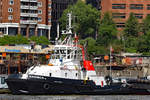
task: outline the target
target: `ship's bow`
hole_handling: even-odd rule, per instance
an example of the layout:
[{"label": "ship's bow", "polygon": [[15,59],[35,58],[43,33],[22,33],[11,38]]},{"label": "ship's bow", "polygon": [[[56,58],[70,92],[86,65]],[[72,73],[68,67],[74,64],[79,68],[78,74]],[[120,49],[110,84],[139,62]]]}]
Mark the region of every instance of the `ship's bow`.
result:
[{"label": "ship's bow", "polygon": [[21,79],[21,75],[19,74],[12,74],[11,76],[10,74],[6,80],[8,86],[10,90],[13,94],[28,94],[28,88],[26,83],[26,79]]}]

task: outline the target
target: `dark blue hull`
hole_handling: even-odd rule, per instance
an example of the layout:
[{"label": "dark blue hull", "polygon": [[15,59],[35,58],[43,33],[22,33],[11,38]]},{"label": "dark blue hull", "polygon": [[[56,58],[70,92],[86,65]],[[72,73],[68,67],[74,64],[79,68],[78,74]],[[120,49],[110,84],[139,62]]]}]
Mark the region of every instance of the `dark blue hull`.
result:
[{"label": "dark blue hull", "polygon": [[123,86],[121,83],[108,85],[104,87],[99,86],[95,85],[95,83],[91,80],[85,80],[87,81],[81,80],[69,79],[59,78],[53,77],[33,76],[27,79],[21,79],[18,77],[11,77],[10,75],[6,81],[10,90],[11,90],[13,94],[45,94],[43,95],[50,94],[79,94],[102,95],[111,95],[115,94],[119,95],[126,94],[124,95],[131,94],[149,94],[149,92],[145,89],[137,89],[131,88],[127,86]]}]

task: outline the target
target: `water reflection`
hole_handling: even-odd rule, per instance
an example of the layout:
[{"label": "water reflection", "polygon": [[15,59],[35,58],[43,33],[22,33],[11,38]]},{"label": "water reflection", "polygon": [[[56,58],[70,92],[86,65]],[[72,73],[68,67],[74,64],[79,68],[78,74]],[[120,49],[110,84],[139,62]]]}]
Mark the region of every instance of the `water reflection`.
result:
[{"label": "water reflection", "polygon": [[95,96],[83,95],[84,96],[76,95],[68,95],[62,96],[54,95],[56,96],[50,95],[45,96],[41,95],[43,96],[38,95],[34,96],[24,95],[14,95],[0,94],[0,100],[150,100],[150,96],[148,95],[143,96],[142,94],[142,96],[136,95],[131,96],[133,95],[116,95],[110,96],[111,95],[104,96],[102,96],[96,95],[97,96],[93,95]]}]

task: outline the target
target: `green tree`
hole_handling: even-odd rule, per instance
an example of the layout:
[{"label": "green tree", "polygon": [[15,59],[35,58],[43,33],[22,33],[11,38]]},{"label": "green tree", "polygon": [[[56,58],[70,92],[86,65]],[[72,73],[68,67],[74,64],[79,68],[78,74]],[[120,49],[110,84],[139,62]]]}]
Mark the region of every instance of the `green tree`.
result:
[{"label": "green tree", "polygon": [[88,54],[93,54],[95,52],[95,48],[96,40],[95,40],[91,37],[89,37],[81,41],[82,46],[83,45],[87,44],[87,49],[86,47]]},{"label": "green tree", "polygon": [[112,18],[108,12],[106,13],[105,13],[103,18],[102,19],[100,23],[99,32],[97,42],[99,45],[102,45],[106,47],[113,43],[113,41],[117,39],[117,31],[116,26],[113,20],[112,19]]},{"label": "green tree", "polygon": [[138,48],[138,44],[139,40],[138,42],[138,37],[130,36],[125,40],[125,51],[128,52],[132,53],[136,53]]},{"label": "green tree", "polygon": [[3,37],[0,37],[0,45],[8,45],[9,44],[7,40]]},{"label": "green tree", "polygon": [[150,32],[150,15],[147,15],[145,19],[143,20],[142,33],[146,34],[149,30]]},{"label": "green tree", "polygon": [[130,12],[130,15],[127,21],[126,22],[124,30],[124,35],[123,36],[125,40],[124,39],[125,45],[125,51],[127,52],[136,53],[138,48],[137,45],[138,47],[138,41],[139,43],[138,39],[138,35],[140,31],[140,29],[139,24],[137,19],[132,12],[131,14]]},{"label": "green tree", "polygon": [[125,34],[125,36],[129,37],[127,36],[133,36],[137,37],[139,32],[139,24],[137,19],[132,12],[131,14],[130,12],[130,15],[127,21],[126,22],[124,30]]},{"label": "green tree", "polygon": [[12,36],[7,36],[9,35],[2,37],[0,39],[0,45],[4,45],[15,44],[28,44],[29,42],[27,38],[20,35]]},{"label": "green tree", "polygon": [[17,35],[17,37],[16,35],[14,39],[16,39],[15,42],[15,44],[29,44],[29,42],[28,38],[25,37],[21,35]]},{"label": "green tree", "polygon": [[30,40],[33,41],[37,44],[42,44],[46,45],[50,44],[48,39],[44,36],[36,37],[38,36],[34,36],[30,37]]},{"label": "green tree", "polygon": [[40,36],[39,39],[39,44],[43,44],[46,45],[50,44],[50,43],[47,37],[43,36]]},{"label": "green tree", "polygon": [[150,41],[150,31],[146,31],[148,32],[145,34],[144,34],[138,38],[138,42],[139,40],[138,44],[137,48],[138,47],[137,51],[140,53],[142,53],[146,55],[150,55],[150,45],[149,47]]},{"label": "green tree", "polygon": [[90,5],[85,4],[85,3],[80,0],[78,0],[76,4],[75,5],[71,5],[64,11],[62,16],[59,21],[61,22],[61,28],[64,29],[65,29],[67,21],[66,22],[67,18],[67,13],[72,12],[73,18],[73,31],[77,33],[82,39],[86,39],[85,38],[90,36],[95,37],[96,32],[99,25],[100,16],[100,12],[96,9],[94,8]]},{"label": "green tree", "polygon": [[35,44],[39,44],[39,38],[36,36],[31,36],[30,39],[30,43],[31,41],[37,43]]}]

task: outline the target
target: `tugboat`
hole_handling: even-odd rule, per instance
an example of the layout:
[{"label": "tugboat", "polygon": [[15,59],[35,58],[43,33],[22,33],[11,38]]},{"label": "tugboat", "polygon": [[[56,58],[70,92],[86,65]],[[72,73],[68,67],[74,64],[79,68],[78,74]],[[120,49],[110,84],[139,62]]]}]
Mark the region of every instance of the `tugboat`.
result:
[{"label": "tugboat", "polygon": [[31,66],[26,72],[25,74],[17,74],[9,75],[7,79],[6,80],[7,83],[9,88],[13,94],[45,94],[43,95],[50,94],[93,94],[99,94],[103,95],[116,94],[135,94],[134,90],[126,83],[126,80],[118,79],[117,81],[112,79],[111,77],[97,76],[95,70],[91,61],[85,59],[84,47],[80,45],[78,45],[78,40],[77,36],[72,33],[71,20],[71,13],[68,14],[69,18],[69,24],[67,30],[62,33],[66,35],[66,37],[63,41],[59,43],[59,42],[55,45],[48,63],[47,65],[39,65],[41,64]]}]

